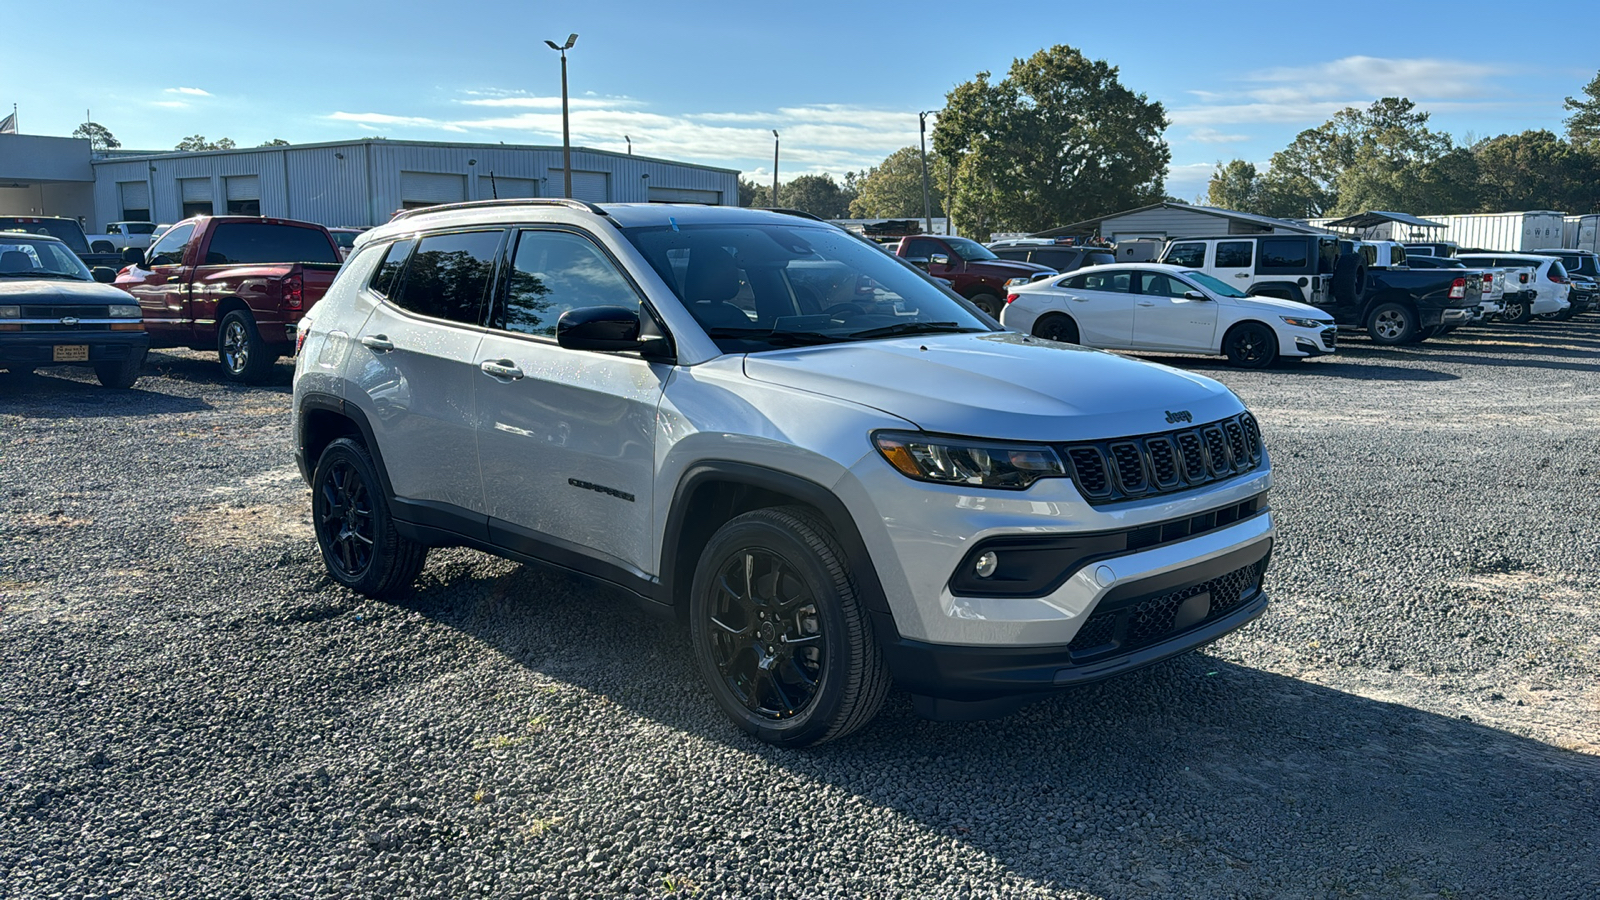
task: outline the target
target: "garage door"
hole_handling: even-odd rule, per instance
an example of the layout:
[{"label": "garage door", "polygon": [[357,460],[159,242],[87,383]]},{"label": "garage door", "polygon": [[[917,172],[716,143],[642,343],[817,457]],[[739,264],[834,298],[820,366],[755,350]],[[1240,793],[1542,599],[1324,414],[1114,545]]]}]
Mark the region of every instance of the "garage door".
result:
[{"label": "garage door", "polygon": [[253,175],[225,177],[224,182],[228,215],[260,215],[260,189],[259,176]]},{"label": "garage door", "polygon": [[[609,200],[608,173],[598,172],[587,172],[574,170],[572,190],[574,198],[591,202],[605,202]],[[560,196],[565,191],[563,170],[551,169],[549,177],[550,194]]]},{"label": "garage door", "polygon": [[183,203],[210,203],[213,198],[212,184],[210,178],[189,178],[179,180],[181,196]]},{"label": "garage door", "polygon": [[150,209],[148,184],[144,181],[119,182],[119,191],[124,220],[135,220],[133,213],[143,211],[137,219],[147,219]]},{"label": "garage door", "polygon": [[464,175],[431,173],[401,172],[401,199],[403,208],[413,208],[444,203],[460,202],[466,200],[466,179]]},{"label": "garage door", "polygon": [[490,199],[533,198],[539,196],[537,183],[534,179],[513,178],[496,176],[492,179],[481,175],[478,179],[479,199]]},{"label": "garage door", "polygon": [[714,205],[721,204],[721,192],[717,191],[671,188],[660,188],[651,186],[648,191],[648,201],[655,202],[701,203]]}]

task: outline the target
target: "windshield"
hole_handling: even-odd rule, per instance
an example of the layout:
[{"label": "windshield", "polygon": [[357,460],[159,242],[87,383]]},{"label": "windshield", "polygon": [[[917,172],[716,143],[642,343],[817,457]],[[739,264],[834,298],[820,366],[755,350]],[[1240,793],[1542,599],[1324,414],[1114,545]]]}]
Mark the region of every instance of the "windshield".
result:
[{"label": "windshield", "polygon": [[154,223],[142,222],[126,222],[120,224],[124,233],[132,235],[139,235],[150,234],[154,232],[156,227]]},{"label": "windshield", "polygon": [[967,261],[980,260],[990,260],[998,258],[994,253],[980,244],[970,239],[955,237],[946,237],[944,239],[954,251]]},{"label": "windshield", "polygon": [[0,231],[14,231],[51,236],[62,240],[72,252],[82,254],[90,252],[82,230],[76,222],[63,219],[20,217],[0,217]]},{"label": "windshield", "polygon": [[837,228],[798,225],[733,224],[623,229],[625,234],[724,353],[743,353],[813,344],[859,341],[905,335],[963,331],[984,332],[994,330],[960,300],[941,289],[908,264]]},{"label": "windshield", "polygon": [[22,234],[0,232],[0,278],[66,278],[85,281],[92,280],[91,274],[83,262],[58,241],[34,239]]},{"label": "windshield", "polygon": [[342,248],[351,248],[359,234],[358,232],[332,231],[331,234],[338,246]]},{"label": "windshield", "polygon": [[1235,298],[1243,298],[1247,296],[1224,282],[1208,274],[1202,272],[1189,270],[1180,272],[1182,276],[1193,281],[1215,295]]}]

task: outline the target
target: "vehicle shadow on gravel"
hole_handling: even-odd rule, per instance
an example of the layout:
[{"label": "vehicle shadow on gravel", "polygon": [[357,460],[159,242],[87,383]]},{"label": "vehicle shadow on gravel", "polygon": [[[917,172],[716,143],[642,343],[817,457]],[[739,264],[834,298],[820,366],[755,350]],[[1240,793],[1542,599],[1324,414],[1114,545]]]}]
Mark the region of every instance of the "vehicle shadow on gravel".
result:
[{"label": "vehicle shadow on gravel", "polygon": [[212,385],[236,389],[291,393],[294,369],[293,358],[280,359],[263,383],[255,385],[240,384],[227,378],[214,352],[162,350],[149,352],[143,371],[146,377],[153,375],[191,384]]},{"label": "vehicle shadow on gravel", "polygon": [[24,418],[77,419],[107,417],[150,416],[211,410],[213,405],[202,399],[177,396],[158,391],[140,389],[138,384],[128,390],[110,390],[95,382],[92,372],[63,369],[25,375],[0,375],[0,413]]},{"label": "vehicle shadow on gravel", "polygon": [[[1331,358],[1301,360],[1297,362],[1281,362],[1263,374],[1282,374],[1289,377],[1319,377],[1369,381],[1427,382],[1459,380],[1460,376],[1450,373],[1412,367],[1375,365],[1364,357],[1348,360],[1336,356]],[[1225,373],[1239,373],[1243,371],[1220,362],[1191,357],[1137,356],[1142,360],[1192,371],[1217,373],[1216,377],[1224,377]],[[1376,353],[1372,358],[1380,358]]]},{"label": "vehicle shadow on gravel", "polygon": [[1534,884],[1542,896],[1581,896],[1600,880],[1600,760],[1467,721],[1362,697],[1198,653],[1049,699],[1002,720],[974,723],[935,723],[916,718],[905,695],[894,694],[876,722],[845,740],[804,751],[773,748],[746,736],[722,718],[699,682],[683,627],[624,612],[627,603],[560,574],[521,568],[499,578],[435,581],[401,606],[463,632],[528,670],[602,696],[635,715],[842,792],[990,855],[1023,877],[1104,897],[1264,895],[1323,896],[1511,896]]}]

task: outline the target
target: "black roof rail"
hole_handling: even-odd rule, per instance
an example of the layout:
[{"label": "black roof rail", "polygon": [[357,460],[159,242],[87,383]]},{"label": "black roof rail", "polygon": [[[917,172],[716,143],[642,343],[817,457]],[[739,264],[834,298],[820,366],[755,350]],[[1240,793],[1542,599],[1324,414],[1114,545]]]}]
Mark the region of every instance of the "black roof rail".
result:
[{"label": "black roof rail", "polygon": [[818,216],[798,209],[774,207],[755,207],[755,209],[803,218],[821,222],[828,221]]},{"label": "black roof rail", "polygon": [[398,211],[390,218],[391,223],[417,214],[467,209],[508,207],[520,205],[554,205],[583,210],[603,217],[610,218],[609,214],[601,207],[587,201],[565,198],[509,198],[449,203]]}]

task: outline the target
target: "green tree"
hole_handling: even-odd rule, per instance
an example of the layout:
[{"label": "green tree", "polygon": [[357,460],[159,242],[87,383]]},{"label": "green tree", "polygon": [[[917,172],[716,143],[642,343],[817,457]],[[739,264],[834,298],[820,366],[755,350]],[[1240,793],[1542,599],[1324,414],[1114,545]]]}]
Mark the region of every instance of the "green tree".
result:
[{"label": "green tree", "polygon": [[779,187],[779,206],[803,211],[824,219],[843,218],[848,214],[849,201],[838,183],[829,174],[813,175],[800,176]]},{"label": "green tree", "polygon": [[744,207],[770,206],[770,188],[742,177],[739,180],[739,206]]},{"label": "green tree", "polygon": [[1587,213],[1596,208],[1600,187],[1595,184],[1600,171],[1595,151],[1562,140],[1549,130],[1529,130],[1517,135],[1503,135],[1480,142],[1475,153],[1482,207],[1486,211],[1534,209],[1556,209],[1574,213]]},{"label": "green tree", "polygon": [[289,141],[279,138],[275,138],[258,145],[260,147],[290,146],[291,145]]},{"label": "green tree", "polygon": [[[921,150],[914,145],[893,152],[878,165],[859,175],[857,193],[850,206],[850,216],[856,218],[921,218],[924,212]],[[932,170],[935,160],[930,159],[929,198],[933,216],[943,216],[943,196]]]},{"label": "green tree", "polygon": [[179,142],[175,149],[181,151],[198,151],[234,149],[236,145],[232,139],[225,137],[214,142],[209,141],[202,135],[197,134],[185,138]]},{"label": "green tree", "polygon": [[1576,144],[1587,144],[1600,142],[1600,72],[1583,88],[1583,94],[1588,99],[1576,99],[1569,96],[1564,99],[1563,107],[1573,114],[1565,120],[1569,140]]},{"label": "green tree", "polygon": [[1208,184],[1206,201],[1209,205],[1241,212],[1259,213],[1261,209],[1262,190],[1261,179],[1255,165],[1236,158],[1225,164],[1219,162]]},{"label": "green tree", "polygon": [[983,235],[991,231],[1036,231],[1105,212],[1153,202],[1161,197],[1170,151],[1161,134],[1168,123],[1162,105],[1121,85],[1116,68],[1101,60],[1092,61],[1070,46],[1058,45],[1014,61],[1006,79],[993,84],[987,71],[951,90],[933,131],[933,151],[948,165],[947,195],[949,208],[963,233]]},{"label": "green tree", "polygon": [[102,152],[107,150],[121,148],[121,144],[108,129],[98,123],[88,121],[77,127],[71,136],[75,138],[90,140],[92,152]]}]

